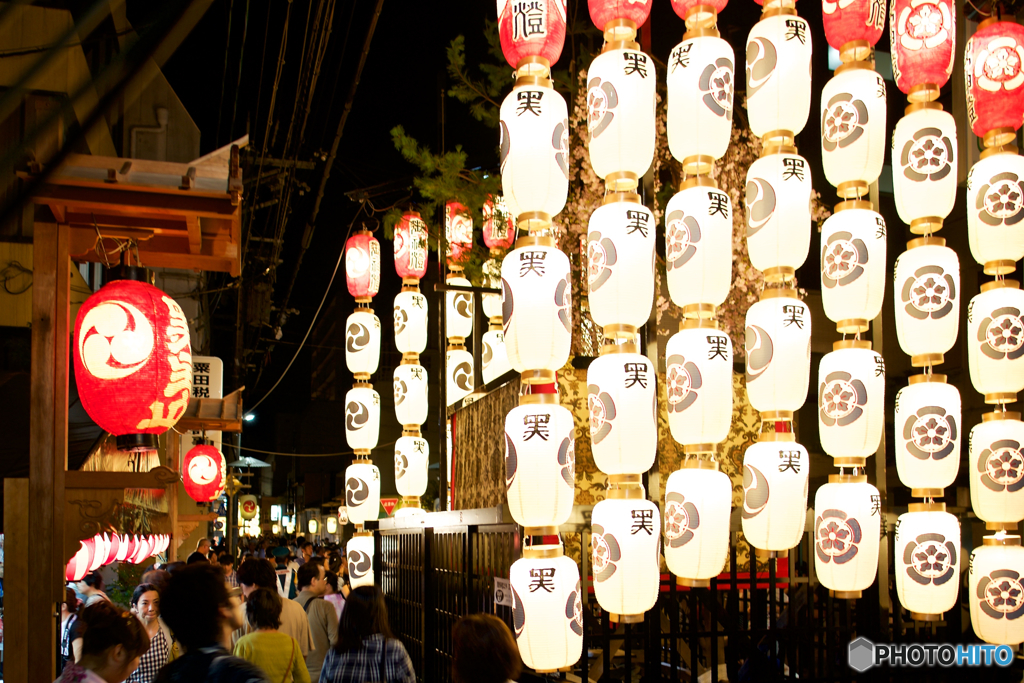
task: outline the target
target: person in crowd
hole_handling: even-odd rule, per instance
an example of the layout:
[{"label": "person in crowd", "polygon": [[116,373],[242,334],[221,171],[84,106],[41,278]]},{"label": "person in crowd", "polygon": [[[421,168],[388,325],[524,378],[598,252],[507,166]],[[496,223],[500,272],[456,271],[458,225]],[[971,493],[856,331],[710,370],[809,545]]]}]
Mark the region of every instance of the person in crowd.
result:
[{"label": "person in crowd", "polygon": [[297,575],[298,593],[295,600],[305,611],[316,648],[306,658],[306,663],[310,676],[318,680],[324,659],[328,649],[336,644],[339,621],[333,605],[322,597],[326,591],[326,570],[318,561],[309,561],[300,568]]},{"label": "person in crowd", "polygon": [[170,579],[170,573],[165,569],[152,569],[142,574],[140,582],[152,585],[157,592],[161,593],[165,590]]},{"label": "person in crowd", "polygon": [[518,679],[522,669],[521,657],[516,643],[508,626],[496,616],[484,614],[476,614],[463,617],[455,625],[453,632],[453,660],[452,675],[455,683],[506,683]]},{"label": "person in crowd", "polygon": [[209,538],[201,538],[197,544],[197,547],[195,551],[189,555],[186,561],[187,564],[192,564],[196,562],[208,561],[208,556],[210,552],[211,544]]},{"label": "person in crowd", "polygon": [[307,541],[300,546],[300,556],[297,560],[298,565],[301,566],[307,562],[313,557],[314,551],[314,547],[312,543]]},{"label": "person in crowd", "polygon": [[416,683],[416,677],[411,660],[403,644],[393,636],[390,630],[383,595],[377,586],[362,586],[352,590],[347,600],[341,620],[337,646],[328,653],[324,663],[320,683],[363,683],[369,681],[378,681],[388,683]]},{"label": "person in crowd", "polygon": [[[293,600],[284,599],[280,616],[281,623],[279,627],[280,632],[293,638],[298,643],[303,660],[315,646],[312,637],[306,612]],[[278,586],[274,569],[267,560],[252,558],[243,562],[237,571],[237,576],[243,596],[247,599],[256,589],[265,588],[276,590]],[[247,620],[241,630],[236,633],[236,639],[253,631]]]},{"label": "person in crowd", "polygon": [[77,658],[73,644],[77,640],[79,644],[79,650],[78,655],[80,655],[81,637],[84,626],[77,616],[80,603],[74,590],[70,587],[66,587],[65,601],[61,604],[61,656],[58,662],[58,673],[63,671],[64,667],[75,662]]},{"label": "person in crowd", "polygon": [[238,587],[238,582],[236,576],[236,572],[234,568],[233,561],[230,554],[224,552],[219,555],[218,560],[219,565],[224,573],[228,585],[232,587]]},{"label": "person in crowd", "polygon": [[109,601],[109,599],[103,591],[103,581],[102,577],[98,571],[95,570],[90,572],[80,581],[76,583],[75,587],[77,592],[81,597],[85,607],[87,607],[100,601]]},{"label": "person in crowd", "polygon": [[122,683],[137,669],[141,655],[149,648],[149,638],[141,622],[128,612],[124,612],[108,601],[101,600],[83,608],[80,617],[84,627],[83,640],[80,660],[65,667],[57,681],[61,683]]},{"label": "person in crowd", "polygon": [[340,583],[338,575],[332,571],[327,571],[325,575],[326,586],[326,590],[323,597],[334,606],[339,622],[343,611],[345,602],[345,596],[341,589],[347,589],[344,584]]},{"label": "person in crowd", "polygon": [[149,648],[142,656],[138,667],[128,679],[128,683],[152,683],[158,671],[169,661],[172,648],[172,639],[169,629],[160,621],[160,594],[154,584],[140,583],[134,591],[131,600],[131,610],[142,623],[149,638]]},{"label": "person in crowd", "polygon": [[271,682],[290,683],[310,683],[310,676],[298,644],[295,639],[279,631],[283,601],[272,588],[258,588],[246,597],[246,616],[251,632],[239,639],[234,648],[234,654],[261,667]]},{"label": "person in crowd", "polygon": [[175,572],[186,566],[186,562],[180,561],[176,561],[166,564],[161,568],[171,575]]},{"label": "person in crowd", "polygon": [[279,594],[284,599],[294,599],[298,591],[296,587],[295,574],[295,570],[288,566],[288,561],[289,551],[287,547],[279,546],[272,551],[275,563],[275,571],[277,576],[278,590]]},{"label": "person in crowd", "polygon": [[257,666],[229,654],[232,632],[241,626],[243,618],[240,601],[227,586],[220,569],[208,563],[197,563],[173,572],[167,589],[162,596],[163,618],[185,650],[184,654],[162,668],[156,677],[156,683],[271,683]]}]

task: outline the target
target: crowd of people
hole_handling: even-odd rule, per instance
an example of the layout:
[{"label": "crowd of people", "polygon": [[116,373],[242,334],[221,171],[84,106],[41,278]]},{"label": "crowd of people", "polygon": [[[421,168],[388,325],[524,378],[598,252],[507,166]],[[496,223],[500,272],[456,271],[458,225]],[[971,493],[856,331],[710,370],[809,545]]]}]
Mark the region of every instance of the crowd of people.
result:
[{"label": "crowd of people", "polygon": [[[391,633],[383,593],[375,586],[350,587],[342,551],[334,545],[318,548],[300,538],[294,545],[259,544],[241,549],[237,569],[235,560],[203,539],[185,562],[174,562],[146,571],[132,593],[128,610],[120,608],[106,596],[101,575],[95,571],[68,587],[62,608],[59,683],[416,683],[416,673],[404,645]],[[493,616],[472,615],[459,621],[453,634],[454,652],[453,677],[457,683],[504,683],[519,677],[521,662],[515,642],[506,624]]]}]

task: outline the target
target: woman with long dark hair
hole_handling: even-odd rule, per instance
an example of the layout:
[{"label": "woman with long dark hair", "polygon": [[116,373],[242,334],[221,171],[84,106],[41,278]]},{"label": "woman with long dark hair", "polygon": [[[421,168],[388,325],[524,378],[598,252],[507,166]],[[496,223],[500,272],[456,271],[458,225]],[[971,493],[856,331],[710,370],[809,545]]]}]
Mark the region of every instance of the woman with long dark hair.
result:
[{"label": "woman with long dark hair", "polygon": [[352,590],[348,596],[339,626],[337,646],[327,653],[319,683],[365,683],[369,681],[385,683],[416,683],[416,677],[411,660],[403,644],[393,636],[389,627],[386,606],[380,589],[375,586],[362,586]]},{"label": "woman with long dark hair", "polygon": [[144,625],[130,612],[123,611],[107,601],[100,601],[84,608],[79,615],[84,629],[81,658],[77,663],[66,665],[57,683],[123,683],[138,667],[141,655],[148,650],[150,641]]}]

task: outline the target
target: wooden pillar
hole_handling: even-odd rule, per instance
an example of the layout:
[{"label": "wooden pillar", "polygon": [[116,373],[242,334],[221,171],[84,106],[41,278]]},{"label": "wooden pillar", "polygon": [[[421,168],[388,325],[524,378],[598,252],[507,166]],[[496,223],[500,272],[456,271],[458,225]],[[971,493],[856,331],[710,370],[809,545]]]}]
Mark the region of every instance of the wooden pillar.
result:
[{"label": "wooden pillar", "polygon": [[[176,480],[173,485],[167,487],[167,491],[171,528],[171,542],[167,552],[168,563],[178,560],[178,548],[183,541],[179,527],[179,484]],[[166,451],[167,455],[167,466],[180,475],[181,470],[180,449],[181,435],[174,429],[167,431]]]},{"label": "wooden pillar", "polygon": [[5,629],[4,656],[4,679],[13,683],[22,683],[28,680],[28,591],[30,527],[26,512],[29,501],[29,479],[4,479],[4,522],[5,542],[4,625]]}]

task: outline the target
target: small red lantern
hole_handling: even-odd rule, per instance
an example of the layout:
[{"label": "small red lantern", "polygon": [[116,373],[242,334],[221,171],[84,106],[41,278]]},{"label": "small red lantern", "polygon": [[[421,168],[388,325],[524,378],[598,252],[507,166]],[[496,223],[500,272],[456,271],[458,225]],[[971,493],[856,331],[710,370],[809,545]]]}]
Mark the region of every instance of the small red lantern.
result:
[{"label": "small red lantern", "polygon": [[[190,339],[187,319],[179,305],[170,297],[146,282],[133,279],[119,279],[111,282],[89,297],[79,310],[75,322],[74,365],[77,385],[83,406],[98,426],[117,437],[117,449],[126,451],[153,450],[157,448],[156,437],[174,425],[185,411],[191,393],[192,373]],[[145,279],[145,271],[136,268],[122,269],[122,276]]]},{"label": "small red lantern", "polygon": [[115,533],[110,535],[110,547],[106,558],[103,564],[105,565],[113,563],[116,559],[121,543],[118,534]]},{"label": "small red lantern", "polygon": [[380,268],[380,248],[379,243],[368,230],[362,230],[349,238],[346,244],[346,254],[345,267],[347,288],[350,294],[360,302],[367,303],[378,293],[381,273]]},{"label": "small red lantern", "polygon": [[588,0],[589,11],[593,23],[604,32],[610,23],[619,20],[625,20],[632,23],[633,30],[646,22],[651,9],[652,0]]},{"label": "small red lantern", "polygon": [[726,6],[729,0],[671,0],[672,8],[679,17],[685,20],[692,14],[700,14],[707,13],[707,8],[712,7],[718,15]]},{"label": "small red lantern", "polygon": [[472,249],[473,243],[473,223],[472,218],[467,207],[459,202],[455,201],[448,201],[445,207],[445,224],[447,247],[448,263],[459,263],[467,256]]},{"label": "small red lantern", "polygon": [[493,197],[484,203],[482,213],[484,222],[483,229],[483,239],[486,246],[490,249],[495,250],[510,249],[515,240],[516,232],[512,216],[503,197],[499,195],[495,198]]},{"label": "small red lantern", "polygon": [[184,486],[187,494],[196,502],[202,503],[214,501],[223,493],[225,482],[226,463],[222,453],[211,445],[199,445],[191,449],[185,456],[182,471]]},{"label": "small red lantern", "polygon": [[919,92],[927,93],[920,97],[911,97],[916,101],[938,98],[938,89],[948,81],[953,68],[955,44],[955,6],[951,0],[892,0],[890,11],[890,31],[891,53],[894,80],[901,91],[909,95]]},{"label": "small red lantern", "polygon": [[566,29],[566,0],[549,0],[545,3],[522,2],[518,0],[498,0],[498,30],[503,53],[509,64],[514,68],[518,69],[530,60],[542,60],[548,68],[558,61],[564,44]]},{"label": "small red lantern", "polygon": [[80,581],[88,573],[92,560],[90,550],[85,541],[80,541],[80,547],[78,551],[67,564],[65,577],[68,581],[75,582]]},{"label": "small red lantern", "polygon": [[1024,115],[1024,28],[1012,21],[992,18],[981,23],[977,32],[969,39],[966,50],[964,67],[967,89],[968,118],[975,135],[984,139],[989,132],[1001,129],[1004,134],[995,144],[1005,144],[1013,139],[1012,131],[1020,129]]},{"label": "small red lantern", "polygon": [[132,546],[130,537],[126,534],[119,537],[119,548],[116,556],[115,561],[120,562],[125,560],[129,553],[135,546]]},{"label": "small red lantern", "polygon": [[403,279],[407,278],[420,279],[425,276],[427,268],[428,235],[426,226],[419,213],[414,211],[409,211],[404,213],[400,221],[396,224],[394,232],[394,257],[396,273]]},{"label": "small red lantern", "polygon": [[[882,34],[886,17],[885,4],[876,0],[823,0],[822,7],[824,28],[827,42],[842,53],[852,50],[865,53],[878,42]],[[858,44],[850,46],[856,40]]]}]

